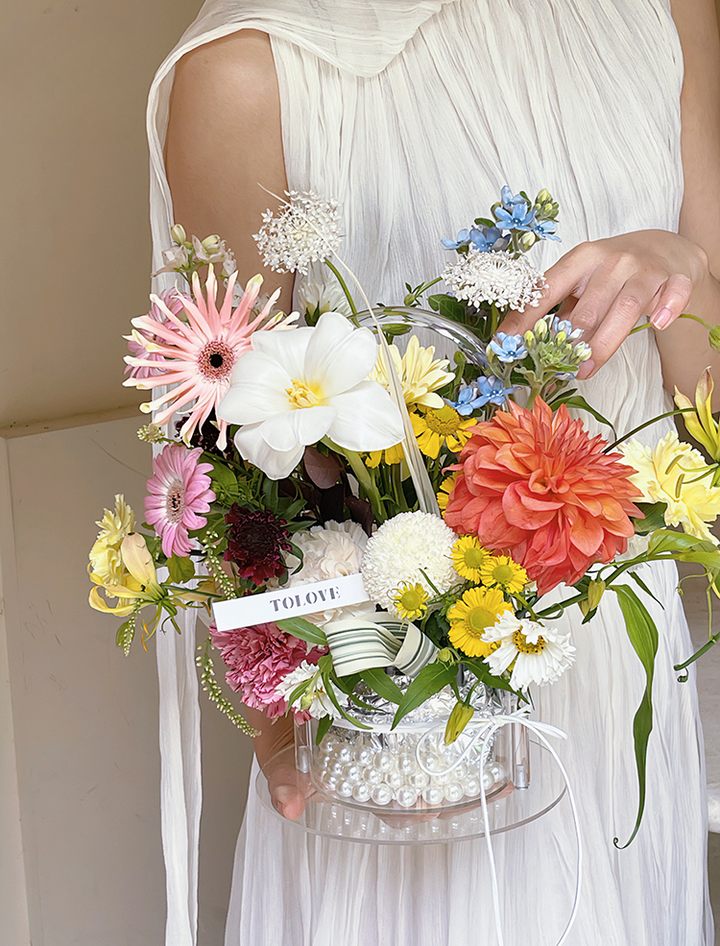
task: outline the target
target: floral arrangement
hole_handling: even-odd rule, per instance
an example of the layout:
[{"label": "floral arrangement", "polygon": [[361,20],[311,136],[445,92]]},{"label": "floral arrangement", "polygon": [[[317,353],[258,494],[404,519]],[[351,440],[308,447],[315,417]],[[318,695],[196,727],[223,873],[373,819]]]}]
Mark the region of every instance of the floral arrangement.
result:
[{"label": "floral arrangement", "polygon": [[[533,199],[504,187],[490,213],[442,244],[454,255],[440,277],[409,290],[401,309],[359,310],[346,282],[356,279],[337,255],[340,231],[337,202],[290,192],[279,214],[267,213],[256,239],[266,265],[280,272],[329,269],[338,281],[328,289],[310,279],[303,284],[304,324],[273,309],[278,294],[260,299],[260,275],[238,291],[232,256],[218,236],[200,241],[175,225],[163,270],[178,273],[186,285],[153,297],[150,312],[132,322],[126,384],[154,394],[141,409],[155,417],[138,435],[157,447],[145,505],[145,532],[121,495],[105,514],[90,555],[91,606],[123,618],[116,640],[127,654],[142,616],[143,646],[158,627],[173,626],[179,609],[203,607],[238,616],[237,626],[210,626],[210,638],[199,659],[204,687],[222,710],[245,732],[254,732],[218,687],[210,652],[217,649],[227,667],[227,681],[245,703],[273,717],[319,718],[319,740],[336,718],[360,727],[361,692],[376,694],[396,706],[394,724],[442,690],[455,694],[444,741],[455,741],[475,712],[472,693],[481,684],[530,700],[529,687],[551,685],[573,665],[571,634],[552,624],[565,608],[578,607],[589,622],[607,591],[616,594],[648,683],[634,726],[641,793],[637,827],[642,817],[645,755],[652,722],[651,682],[658,632],[642,600],[648,592],[636,565],[670,558],[700,562],[712,590],[720,589],[720,552],[708,526],[720,510],[720,435],[709,405],[713,385],[707,373],[698,386],[695,405],[678,392],[677,410],[713,462],[671,433],[650,450],[631,437],[593,437],[569,409],[588,412],[615,432],[573,385],[579,368],[592,354],[570,322],[549,315],[523,336],[502,333],[504,314],[538,305],[545,282],[524,255],[540,240],[556,240],[558,205],[544,189]],[[449,360],[421,342],[412,325],[450,326],[465,341]],[[419,301],[442,278],[449,292],[428,297],[422,321]],[[564,584],[567,594],[547,604],[546,593]],[[475,683],[459,690],[460,669]],[[220,304],[215,266],[225,290]]]}]

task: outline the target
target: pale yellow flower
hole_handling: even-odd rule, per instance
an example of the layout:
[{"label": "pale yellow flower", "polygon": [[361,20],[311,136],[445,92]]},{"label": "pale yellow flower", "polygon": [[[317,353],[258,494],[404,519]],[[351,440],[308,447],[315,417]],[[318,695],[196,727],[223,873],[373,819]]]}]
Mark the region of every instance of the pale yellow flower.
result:
[{"label": "pale yellow flower", "polygon": [[685,532],[718,545],[718,541],[707,528],[720,514],[720,488],[712,487],[713,469],[706,464],[700,453],[689,445],[679,441],[677,433],[673,431],[667,434],[652,450],[633,439],[619,448],[628,463],[638,471],[630,480],[642,494],[644,500],[650,502],[663,502],[668,505],[663,517],[668,525],[681,525]]},{"label": "pale yellow flower", "polygon": [[135,516],[131,507],[125,502],[124,495],[118,493],[115,497],[115,511],[105,509],[103,518],[95,523],[101,528],[98,534],[98,540],[107,539],[109,545],[118,547],[126,535],[134,531],[135,525]]},{"label": "pale yellow flower", "polygon": [[89,569],[92,578],[97,584],[110,585],[123,585],[128,573],[123,563],[120,551],[120,547],[125,537],[135,530],[135,516],[131,507],[126,503],[122,494],[116,494],[115,499],[115,507],[114,512],[105,508],[103,518],[96,523],[100,528],[97,539],[89,553],[90,564]]},{"label": "pale yellow flower", "polygon": [[[398,348],[394,345],[388,346],[401,384],[405,402],[408,407],[416,405],[421,406],[439,408],[443,406],[443,399],[434,392],[446,385],[454,378],[453,374],[447,371],[448,363],[446,359],[434,360],[435,346],[424,348],[420,346],[416,336],[411,336],[405,354],[401,357]],[[384,350],[380,349],[376,364],[367,379],[381,383],[388,390],[389,384]]]}]

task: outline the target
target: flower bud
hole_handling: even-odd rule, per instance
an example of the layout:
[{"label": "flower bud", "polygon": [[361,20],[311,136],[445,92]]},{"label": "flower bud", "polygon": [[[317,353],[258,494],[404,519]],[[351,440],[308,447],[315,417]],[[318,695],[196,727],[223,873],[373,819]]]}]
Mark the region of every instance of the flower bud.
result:
[{"label": "flower bud", "polygon": [[522,251],[526,251],[530,249],[534,244],[536,242],[537,238],[534,233],[529,231],[523,233],[519,241],[519,245]]},{"label": "flower bud", "polygon": [[598,607],[606,588],[606,583],[602,580],[591,580],[588,589],[588,602],[592,610]]},{"label": "flower bud", "polygon": [[535,337],[539,340],[544,339],[548,333],[548,325],[546,321],[540,318],[536,323],[533,329],[533,333]]},{"label": "flower bud", "polygon": [[462,732],[474,714],[474,707],[462,702],[457,702],[453,708],[448,719],[445,732],[444,743],[448,745],[455,741]]},{"label": "flower bud", "polygon": [[448,648],[446,647],[441,649],[437,653],[437,661],[444,664],[450,664],[456,661],[453,652]]},{"label": "flower bud", "polygon": [[174,242],[179,246],[185,244],[187,239],[186,232],[182,226],[176,223],[171,229],[171,236]]},{"label": "flower bud", "polygon": [[202,245],[209,254],[215,253],[219,251],[221,242],[218,234],[214,234],[207,237],[202,241]]},{"label": "flower bud", "polygon": [[535,204],[537,206],[543,205],[547,203],[552,201],[551,195],[547,189],[543,188],[539,192],[536,197]]}]

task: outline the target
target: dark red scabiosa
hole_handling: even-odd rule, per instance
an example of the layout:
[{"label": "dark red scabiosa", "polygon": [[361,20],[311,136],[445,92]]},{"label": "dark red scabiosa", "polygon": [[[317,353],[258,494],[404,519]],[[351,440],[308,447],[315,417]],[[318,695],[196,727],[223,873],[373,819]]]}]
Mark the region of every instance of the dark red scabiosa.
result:
[{"label": "dark red scabiosa", "polygon": [[251,510],[234,503],[224,518],[228,527],[227,533],[228,547],[224,555],[225,560],[233,562],[237,569],[240,577],[251,580],[258,586],[273,578],[281,576],[286,570],[282,552],[290,551],[291,545],[286,521],[265,510]]}]

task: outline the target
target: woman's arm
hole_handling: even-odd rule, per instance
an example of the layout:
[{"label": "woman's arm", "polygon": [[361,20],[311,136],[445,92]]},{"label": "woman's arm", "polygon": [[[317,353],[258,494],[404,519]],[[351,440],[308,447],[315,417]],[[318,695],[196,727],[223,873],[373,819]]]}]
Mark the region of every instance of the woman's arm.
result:
[{"label": "woman's arm", "polygon": [[268,293],[282,287],[280,306],[290,312],[293,274],[277,274],[264,270],[252,235],[260,229],[262,212],[278,205],[259,185],[281,196],[287,187],[282,146],[279,92],[269,37],[259,31],[244,30],[190,51],[176,66],[166,143],[166,166],[174,207],[174,220],[200,239],[217,232],[235,252],[241,285],[258,272],[264,273]]},{"label": "woman's arm", "polygon": [[720,285],[715,277],[720,275],[720,44],[714,0],[673,0],[673,14],[683,49],[685,74],[681,100],[682,122],[682,153],[685,190],[678,235],[654,229],[582,244],[563,256],[546,274],[548,289],[539,308],[508,316],[502,328],[509,333],[526,332],[538,318],[562,301],[564,314],[585,331],[584,339],[593,347],[593,358],[582,367],[578,377],[589,377],[597,371],[617,349],[641,316],[647,315],[655,328],[666,387],[672,392],[675,385],[691,397],[703,368],[710,364],[716,377],[720,379],[720,356],[708,347],[706,329],[691,320],[676,321],[681,313],[689,312],[712,324],[720,324]]}]

